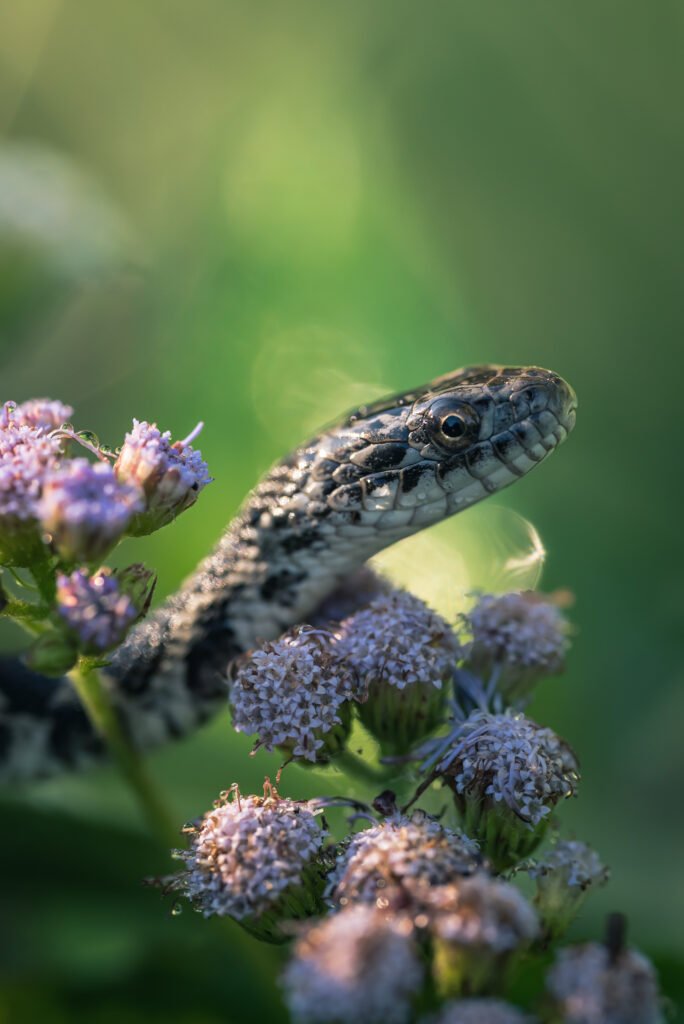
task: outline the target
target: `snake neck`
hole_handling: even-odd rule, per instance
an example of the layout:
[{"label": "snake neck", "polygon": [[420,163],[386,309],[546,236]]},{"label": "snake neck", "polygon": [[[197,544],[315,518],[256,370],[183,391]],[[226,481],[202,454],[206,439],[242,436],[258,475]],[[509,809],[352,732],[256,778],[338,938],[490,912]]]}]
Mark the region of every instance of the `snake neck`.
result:
[{"label": "snake neck", "polygon": [[[140,625],[116,654],[108,670],[111,691],[134,742],[142,748],[162,741],[168,733],[180,735],[214,713],[226,698],[228,667],[234,657],[263,641],[274,638],[290,626],[306,620],[337,585],[381,547],[399,538],[396,534],[380,536],[370,525],[366,528],[356,513],[333,511],[325,502],[326,484],[311,478],[304,448],[272,470],[251,496],[212,552],[182,586],[151,619]],[[164,693],[165,720],[161,724],[157,713]],[[150,707],[151,736],[144,710]]]}]

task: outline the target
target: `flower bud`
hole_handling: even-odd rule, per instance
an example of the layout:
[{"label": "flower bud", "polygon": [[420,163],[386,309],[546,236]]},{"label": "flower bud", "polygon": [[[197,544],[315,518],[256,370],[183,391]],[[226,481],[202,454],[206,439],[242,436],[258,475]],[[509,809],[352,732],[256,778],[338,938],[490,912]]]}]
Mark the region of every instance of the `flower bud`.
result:
[{"label": "flower bud", "polygon": [[379,742],[384,753],[393,755],[406,753],[437,726],[443,719],[446,696],[445,683],[451,679],[460,651],[459,645],[448,624],[417,597],[403,591],[394,591],[376,598],[368,606],[344,620],[339,629],[340,647],[358,673],[366,692],[366,699],[360,709],[360,717],[366,727]]},{"label": "flower bud", "polygon": [[582,842],[574,841],[560,841],[543,857],[528,866],[528,873],[536,882],[535,904],[542,922],[545,942],[550,942],[563,935],[579,911],[591,888],[604,885],[609,877],[609,872],[594,850]]},{"label": "flower bud", "polygon": [[257,735],[257,748],[263,746],[269,751],[277,748],[293,758],[311,762],[326,762],[345,746],[351,727],[351,701],[358,697],[358,682],[354,671],[340,656],[335,647],[335,637],[325,630],[300,625],[288,631],[278,640],[265,644],[234,664],[231,691],[233,726],[237,731]]},{"label": "flower bud", "polygon": [[43,528],[50,536],[53,546],[66,562],[98,562],[110,551],[126,530],[134,514],[143,508],[142,497],[138,489],[117,480],[110,465],[101,461],[93,465],[85,459],[77,458],[66,462],[46,476],[38,509]]},{"label": "flower bud", "polygon": [[563,672],[568,641],[569,625],[556,600],[533,591],[494,595],[482,595],[469,613],[460,616],[463,627],[472,638],[467,645],[463,669],[477,677],[483,684],[486,692],[495,691],[507,705],[524,706],[537,682],[543,678]]},{"label": "flower bud", "polygon": [[589,943],[584,945],[567,947],[560,950],[547,977],[547,988],[555,1015],[553,1019],[561,1024],[665,1024],[655,971],[649,960],[637,951],[628,949],[612,952],[602,944]]},{"label": "flower bud", "polygon": [[328,892],[334,902],[341,906],[353,902],[375,903],[382,907],[391,902],[399,905],[405,896],[409,901],[412,888],[418,885],[432,886],[446,884],[461,876],[472,874],[479,865],[478,846],[461,832],[449,829],[418,809],[408,816],[396,813],[383,822],[354,834],[342,848],[336,864],[329,877]]},{"label": "flower bud", "polygon": [[540,726],[520,713],[494,715],[487,712],[475,712],[456,728],[452,744],[436,765],[436,771],[451,788],[467,834],[479,841],[483,852],[492,862],[497,871],[505,870],[531,854],[543,838],[552,809],[560,800],[574,795],[579,777],[578,763],[570,747],[551,730]]},{"label": "flower bud", "polygon": [[267,781],[263,797],[251,796],[243,797],[235,787],[223,795],[195,828],[186,829],[191,838],[191,849],[178,854],[187,864],[176,885],[204,916],[230,916],[248,931],[264,941],[283,942],[289,937],[287,922],[321,913],[324,908],[322,900],[325,872],[321,857],[326,832],[319,825],[315,804],[282,798]]},{"label": "flower bud", "polygon": [[376,908],[364,904],[347,908],[308,928],[296,944],[293,959],[285,969],[282,980],[287,1005],[294,1021],[303,1024],[406,1024],[412,1017],[412,1005],[422,985],[423,972],[414,943],[412,922],[407,918],[386,916]]},{"label": "flower bud", "polygon": [[133,428],[126,436],[114,467],[117,478],[141,489],[145,497],[145,508],[136,515],[128,531],[133,536],[147,535],[168,524],[196,501],[201,490],[212,480],[199,451],[193,449],[189,442],[201,429],[201,423],[187,440],[172,443],[170,431],[160,432],[156,425],[133,419]]},{"label": "flower bud", "polygon": [[139,611],[130,596],[122,591],[116,574],[104,569],[90,576],[84,570],[77,570],[70,575],[59,575],[57,579],[57,615],[67,632],[76,641],[83,654],[99,655],[119,645],[132,625],[139,617]]},{"label": "flower bud", "polygon": [[437,887],[425,892],[424,913],[428,929],[433,938],[433,970],[438,991],[444,997],[455,997],[500,991],[504,986],[508,970],[515,956],[527,948],[538,933],[538,922],[535,912],[519,891],[510,884],[481,873],[449,885]]}]

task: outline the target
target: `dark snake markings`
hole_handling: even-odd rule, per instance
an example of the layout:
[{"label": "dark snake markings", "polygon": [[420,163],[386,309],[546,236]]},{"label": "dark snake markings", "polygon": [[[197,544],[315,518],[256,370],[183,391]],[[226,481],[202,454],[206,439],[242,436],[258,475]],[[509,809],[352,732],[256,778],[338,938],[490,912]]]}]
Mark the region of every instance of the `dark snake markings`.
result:
[{"label": "dark snake markings", "polygon": [[[290,454],[264,477],[209,556],[162,609],[135,630],[109,665],[105,680],[123,725],[135,745],[142,751],[189,733],[225,703],[228,661],[257,642],[277,636],[288,626],[306,620],[343,579],[383,548],[469,506],[525,475],[561,443],[574,425],[576,401],[573,391],[559,376],[539,368],[479,366],[450,373],[421,388],[363,406]],[[86,766],[105,753],[67,681],[36,676],[10,658],[0,663],[0,780],[28,780]]]}]

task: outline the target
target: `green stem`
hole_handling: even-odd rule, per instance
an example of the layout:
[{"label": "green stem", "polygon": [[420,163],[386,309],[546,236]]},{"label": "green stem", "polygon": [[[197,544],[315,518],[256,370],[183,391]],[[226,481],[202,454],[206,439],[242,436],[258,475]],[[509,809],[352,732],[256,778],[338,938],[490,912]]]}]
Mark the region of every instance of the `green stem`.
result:
[{"label": "green stem", "polygon": [[[135,795],[148,825],[166,849],[176,847],[179,842],[179,830],[159,795],[138,754],[132,747],[124,734],[103,683],[98,669],[82,659],[80,664],[69,673],[69,677],[94,725],[105,739],[122,775]],[[248,969],[257,977],[263,970],[264,952],[232,922],[222,919],[216,922],[226,936],[230,934],[230,942],[240,950]],[[274,1010],[279,1006],[274,995],[269,998]]]},{"label": "green stem", "polygon": [[115,711],[104,687],[98,670],[82,660],[80,664],[70,672],[69,676],[95,728],[105,739],[122,775],[137,798],[146,821],[166,848],[178,845],[179,831],[159,795],[140,758],[123,733]]}]

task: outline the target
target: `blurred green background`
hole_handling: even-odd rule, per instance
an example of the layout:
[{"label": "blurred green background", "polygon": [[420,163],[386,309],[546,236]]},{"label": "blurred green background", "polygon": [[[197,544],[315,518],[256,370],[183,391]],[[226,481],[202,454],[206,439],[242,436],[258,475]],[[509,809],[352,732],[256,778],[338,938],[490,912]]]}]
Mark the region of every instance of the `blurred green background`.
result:
[{"label": "blurred green background", "polygon": [[[183,437],[200,418],[207,423],[200,446],[217,481],[182,521],[122,553],[158,567],[162,594],[173,590],[205,551],[263,470],[303,435],[359,400],[414,385],[470,361],[538,363],[566,375],[581,398],[577,432],[553,460],[501,500],[537,526],[549,552],[542,585],[573,589],[578,630],[567,676],[541,690],[531,713],[569,738],[581,754],[585,778],[579,800],[562,811],[570,831],[594,844],[613,868],[612,882],[588,906],[574,932],[595,937],[607,909],[627,910],[633,940],[654,958],[675,1002],[684,989],[681,783],[684,775],[682,624],[682,301],[684,9],[674,2],[529,2],[234,2],[230,0],[32,0],[0,6],[0,351],[3,399],[49,394],[76,406],[76,423],[117,444],[134,416],[153,419]],[[187,913],[178,918],[140,880],[170,868],[112,773],[103,772],[2,794],[2,1021],[207,1024],[283,1019],[274,982],[278,953]],[[217,792],[235,780],[251,790],[278,761],[247,757],[250,743],[231,734],[224,720],[150,760],[182,822],[206,810]],[[286,786],[291,795],[312,794],[331,783],[293,768]],[[499,543],[484,505],[463,517],[485,545]]]}]

